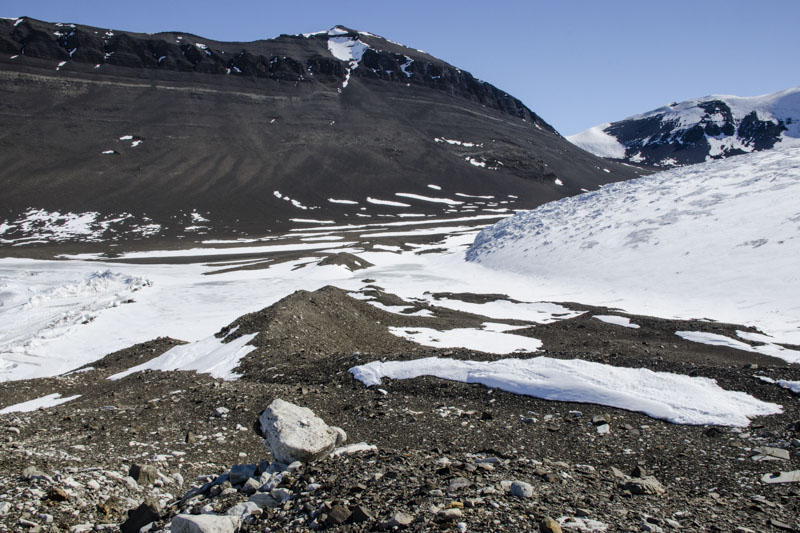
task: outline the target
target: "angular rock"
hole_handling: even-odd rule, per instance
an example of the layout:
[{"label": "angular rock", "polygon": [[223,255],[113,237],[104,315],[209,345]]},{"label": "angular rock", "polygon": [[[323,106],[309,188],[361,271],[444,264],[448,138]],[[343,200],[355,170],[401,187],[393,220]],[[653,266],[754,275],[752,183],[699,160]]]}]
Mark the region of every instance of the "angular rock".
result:
[{"label": "angular rock", "polygon": [[329,455],[335,448],[337,440],[341,438],[340,434],[329,426],[320,418],[315,415],[310,409],[298,406],[280,399],[275,399],[261,415],[260,420],[262,431],[266,437],[266,443],[276,460],[288,464],[297,461],[307,463],[316,461]]},{"label": "angular rock", "polygon": [[128,511],[128,518],[120,527],[121,533],[139,533],[140,529],[149,524],[159,519],[161,509],[159,503],[154,499],[148,498],[135,509]]},{"label": "angular rock", "polygon": [[258,507],[262,509],[269,508],[276,508],[282,503],[268,493],[256,493],[249,497],[251,498],[247,501],[255,503]]},{"label": "angular rock", "polygon": [[352,523],[359,523],[368,522],[374,520],[374,516],[370,510],[366,506],[360,505],[354,508],[352,512],[351,519]]},{"label": "angular rock", "polygon": [[511,483],[510,492],[511,495],[520,498],[529,498],[533,497],[534,491],[532,485],[526,482],[520,481],[515,481]]},{"label": "angular rock", "polygon": [[128,475],[140,485],[152,485],[159,476],[156,468],[151,465],[142,465],[134,464],[130,467]]},{"label": "angular rock", "polygon": [[790,455],[789,451],[781,448],[769,447],[758,447],[753,450],[755,454],[751,457],[755,461],[782,460],[790,460]]},{"label": "angular rock", "polygon": [[256,503],[248,501],[240,503],[232,507],[225,512],[225,515],[237,518],[243,521],[252,515],[261,514],[261,508]]},{"label": "angular rock", "polygon": [[32,465],[24,469],[22,473],[22,478],[28,481],[43,480],[47,481],[52,482],[52,478]]},{"label": "angular rock", "polygon": [[395,528],[402,529],[407,527],[412,524],[414,520],[413,516],[403,512],[395,512],[386,522],[382,524],[382,529],[391,529]]},{"label": "angular rock", "polygon": [[48,500],[56,502],[62,502],[67,501],[70,497],[69,493],[62,488],[58,487],[51,487],[48,489],[47,498]]},{"label": "angular rock", "polygon": [[468,487],[472,484],[470,481],[462,477],[456,477],[449,482],[448,488],[448,492],[454,492],[461,489]]},{"label": "angular rock", "polygon": [[666,493],[665,489],[655,477],[651,476],[645,476],[647,477],[633,479],[627,482],[623,485],[623,489],[629,491],[633,494],[640,495],[660,495]]},{"label": "angular rock", "polygon": [[249,478],[254,477],[257,468],[257,464],[239,464],[231,467],[229,474],[229,480],[232,486],[236,486],[243,485]]},{"label": "angular rock", "polygon": [[250,495],[256,493],[263,484],[260,480],[253,478],[249,478],[242,486],[240,490],[243,494]]},{"label": "angular rock", "polygon": [[800,483],[800,470],[793,470],[795,471],[783,472],[776,472],[765,474],[761,477],[761,481],[768,484],[785,483]]},{"label": "angular rock", "polygon": [[550,517],[545,517],[541,522],[539,527],[542,533],[562,533],[562,529],[557,521]]},{"label": "angular rock", "polygon": [[332,527],[338,525],[344,524],[350,517],[352,513],[345,507],[341,505],[334,505],[329,512],[326,519],[324,523],[326,527]]},{"label": "angular rock", "polygon": [[456,508],[450,508],[441,510],[436,514],[435,519],[436,522],[444,523],[445,522],[452,522],[461,519],[463,516],[463,510]]},{"label": "angular rock", "polygon": [[365,442],[360,442],[341,447],[335,448],[331,454],[332,456],[337,457],[344,455],[348,455],[356,453],[367,452],[376,452],[378,448],[374,445],[370,445]]},{"label": "angular rock", "polygon": [[336,441],[335,446],[342,446],[346,443],[347,439],[347,435],[344,429],[337,426],[330,426],[331,429],[336,432],[337,436],[336,437]]},{"label": "angular rock", "polygon": [[184,514],[173,517],[170,533],[235,533],[239,525],[239,519],[231,516],[205,515],[189,515]]}]

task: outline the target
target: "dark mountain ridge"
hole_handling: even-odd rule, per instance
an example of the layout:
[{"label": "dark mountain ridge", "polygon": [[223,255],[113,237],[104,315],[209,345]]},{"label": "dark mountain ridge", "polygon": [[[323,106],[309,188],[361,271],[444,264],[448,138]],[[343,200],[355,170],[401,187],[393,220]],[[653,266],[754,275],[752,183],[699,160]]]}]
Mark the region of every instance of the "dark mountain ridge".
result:
[{"label": "dark mountain ridge", "polygon": [[640,170],[608,163],[574,147],[517,99],[459,69],[429,55],[370,34],[339,27],[327,32],[244,43],[223,43],[183,33],[144,34],[25,19],[0,19],[0,71],[0,186],[4,191],[0,212],[1,242],[21,244],[39,219],[53,220],[53,213],[96,213],[93,223],[103,240],[183,237],[202,232],[208,235],[262,234],[295,226],[291,218],[368,222],[371,217],[394,217],[404,212],[428,216],[463,212],[476,214],[499,205],[477,205],[463,198],[456,203],[395,197],[397,193],[453,198],[455,193],[492,196],[510,208],[527,208],[609,182],[634,177]]}]

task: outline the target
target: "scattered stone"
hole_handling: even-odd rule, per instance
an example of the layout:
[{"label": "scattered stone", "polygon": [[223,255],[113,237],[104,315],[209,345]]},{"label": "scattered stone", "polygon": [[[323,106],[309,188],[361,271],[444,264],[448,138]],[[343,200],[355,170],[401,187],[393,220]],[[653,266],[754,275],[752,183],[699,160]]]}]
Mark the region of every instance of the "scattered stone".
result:
[{"label": "scattered stone", "polygon": [[243,494],[250,495],[256,493],[263,484],[258,480],[254,478],[249,478],[242,486],[240,490]]},{"label": "scattered stone", "polygon": [[255,475],[257,464],[239,464],[231,467],[229,474],[229,480],[232,486],[237,486],[242,485]]},{"label": "scattered stone", "polygon": [[33,466],[29,466],[24,469],[22,473],[22,478],[28,481],[43,480],[47,481],[52,482],[52,478],[43,472],[39,470]]},{"label": "scattered stone", "polygon": [[356,453],[367,452],[376,452],[378,448],[374,445],[370,445],[365,442],[360,442],[341,447],[336,448],[331,452],[331,456],[338,457],[344,455],[348,455]]},{"label": "scattered stone", "polygon": [[174,517],[171,524],[171,533],[235,533],[239,525],[239,520],[233,516],[203,515],[192,515],[182,514]]},{"label": "scattered stone", "polygon": [[151,465],[142,465],[134,464],[130,467],[128,475],[140,485],[152,485],[159,477],[157,469]]},{"label": "scattered stone", "polygon": [[327,517],[324,523],[326,527],[331,527],[343,524],[350,518],[352,513],[345,507],[341,505],[334,505],[331,509],[327,514]]},{"label": "scattered stone", "polygon": [[261,514],[261,508],[253,502],[248,501],[240,503],[232,507],[225,512],[225,515],[237,518],[243,521],[253,515]]},{"label": "scattered stone", "polygon": [[374,520],[374,516],[370,510],[366,507],[362,505],[357,505],[353,510],[351,516],[351,521],[355,523],[360,523],[369,522]]},{"label": "scattered stone", "polygon": [[800,470],[793,470],[795,471],[783,472],[776,472],[765,474],[761,477],[761,481],[768,484],[785,483],[800,483]]},{"label": "scattered stone", "polygon": [[298,406],[280,399],[275,399],[261,415],[260,420],[262,431],[266,438],[266,442],[276,460],[288,464],[298,460],[307,463],[316,461],[329,455],[334,449],[341,435],[313,413],[310,409]]},{"label": "scattered stone", "polygon": [[463,511],[458,508],[450,508],[448,509],[444,509],[437,512],[435,517],[435,521],[440,523],[451,522],[457,521],[463,517]]},{"label": "scattered stone", "polygon": [[414,520],[412,516],[406,513],[402,512],[395,512],[389,519],[381,525],[381,529],[385,529],[384,530],[396,528],[400,529],[405,528],[412,524]]},{"label": "scattered stone", "polygon": [[529,498],[533,497],[534,491],[532,485],[526,482],[522,481],[513,481],[511,485],[510,490],[511,495],[520,498]]},{"label": "scattered stone", "polygon": [[228,408],[224,407],[216,407],[214,411],[214,416],[218,418],[223,418],[227,416],[227,415],[230,411]]},{"label": "scattered stone", "polygon": [[62,488],[58,487],[51,487],[48,489],[47,498],[48,500],[56,502],[62,502],[67,501],[70,497],[68,492]]},{"label": "scattered stone", "polygon": [[456,477],[450,481],[447,491],[450,492],[455,492],[459,490],[470,486],[472,482],[462,477]]},{"label": "scattered stone", "polygon": [[758,447],[753,450],[754,454],[751,458],[755,461],[785,460],[790,460],[790,455],[789,451],[781,448],[769,447]]},{"label": "scattered stone", "polygon": [[604,425],[605,424],[609,424],[611,421],[611,416],[608,414],[605,414],[601,415],[597,415],[593,416],[592,421],[592,423],[596,426]]},{"label": "scattered stone", "polygon": [[128,518],[120,527],[121,533],[138,533],[145,526],[159,519],[161,509],[159,503],[153,499],[147,499],[135,509],[128,511]]},{"label": "scattered stone", "polygon": [[607,434],[610,432],[610,428],[609,424],[602,424],[596,426],[596,430],[598,434]]},{"label": "scattered stone", "polygon": [[636,495],[660,495],[665,493],[666,491],[662,484],[653,476],[645,476],[647,477],[633,479],[626,482],[623,486],[623,490],[627,490]]},{"label": "scattered stone", "polygon": [[0,502],[0,516],[2,516],[6,515],[9,511],[12,505],[8,502]]},{"label": "scattered stone", "polygon": [[562,533],[562,529],[557,521],[550,517],[545,517],[540,524],[540,531],[543,533]]},{"label": "scattered stone", "polygon": [[249,497],[249,501],[255,503],[259,508],[263,509],[270,508],[274,508],[279,506],[281,502],[277,500],[269,493],[256,493]]}]

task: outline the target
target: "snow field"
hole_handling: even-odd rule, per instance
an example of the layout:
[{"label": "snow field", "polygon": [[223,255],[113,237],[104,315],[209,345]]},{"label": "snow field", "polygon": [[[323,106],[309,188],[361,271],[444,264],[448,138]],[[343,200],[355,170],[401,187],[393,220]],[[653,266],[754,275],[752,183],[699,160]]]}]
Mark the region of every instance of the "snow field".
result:
[{"label": "snow field", "polygon": [[768,151],[662,172],[644,178],[608,185],[597,191],[543,205],[534,211],[518,214],[483,230],[467,254],[468,259],[493,269],[516,272],[534,280],[546,280],[560,287],[582,288],[578,301],[624,308],[627,312],[669,317],[702,318],[753,325],[772,336],[774,343],[800,344],[800,275],[794,260],[800,256],[800,212],[794,199],[800,196],[800,147],[785,146]]}]

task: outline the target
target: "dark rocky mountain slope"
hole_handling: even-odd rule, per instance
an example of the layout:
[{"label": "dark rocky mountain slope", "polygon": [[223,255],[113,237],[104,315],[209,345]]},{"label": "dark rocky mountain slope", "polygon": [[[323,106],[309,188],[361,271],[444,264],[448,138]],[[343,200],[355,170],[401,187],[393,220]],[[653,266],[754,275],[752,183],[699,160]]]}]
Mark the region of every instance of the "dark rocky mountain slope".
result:
[{"label": "dark rocky mountain slope", "polygon": [[[72,222],[54,216],[54,212],[82,214],[89,227],[82,240],[118,240],[148,236],[168,239],[201,231],[209,235],[258,234],[295,225],[290,218],[368,222],[370,217],[412,213],[425,215],[481,211],[456,193],[510,198],[514,208],[527,208],[609,182],[635,177],[640,170],[604,161],[575,147],[517,99],[459,69],[425,53],[367,33],[337,27],[331,31],[251,42],[219,42],[180,32],[142,34],[23,18],[0,20],[0,184],[0,242],[19,244],[27,231],[49,221],[66,226]],[[459,203],[396,196],[397,192],[453,200]],[[366,198],[407,204],[390,205]]]},{"label": "dark rocky mountain slope", "polygon": [[754,97],[742,97],[717,95],[671,104],[640,115],[636,115],[617,122],[603,124],[569,137],[573,143],[599,156],[641,164],[666,168],[703,162],[712,159],[720,159],[735,155],[769,149],[785,139],[792,141],[800,137],[800,86],[780,92]]}]

